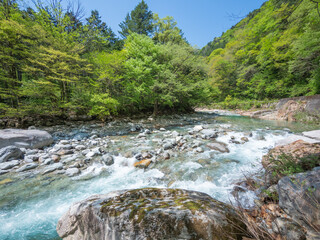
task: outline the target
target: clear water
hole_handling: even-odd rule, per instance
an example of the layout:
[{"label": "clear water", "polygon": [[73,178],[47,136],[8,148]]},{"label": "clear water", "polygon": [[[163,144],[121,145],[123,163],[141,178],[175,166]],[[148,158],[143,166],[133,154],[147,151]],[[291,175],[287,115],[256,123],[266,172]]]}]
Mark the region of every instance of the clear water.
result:
[{"label": "clear water", "polygon": [[[221,154],[207,149],[202,153],[196,153],[192,151],[178,152],[168,160],[159,162],[147,170],[133,168],[134,158],[129,159],[122,157],[121,153],[131,150],[148,149],[159,149],[157,142],[166,136],[166,132],[155,133],[148,136],[147,140],[132,138],[136,134],[109,137],[113,142],[110,150],[117,150],[120,154],[115,159],[115,164],[110,167],[106,167],[98,163],[94,164],[78,177],[70,178],[60,175],[33,175],[26,173],[19,175],[5,175],[0,177],[0,240],[7,240],[25,239],[32,240],[59,239],[55,229],[58,220],[68,209],[72,203],[86,198],[94,194],[107,193],[114,190],[148,187],[161,187],[182,188],[204,192],[219,200],[227,202],[231,199],[230,192],[235,182],[246,174],[258,171],[262,168],[260,162],[262,156],[279,140],[285,138],[291,134],[284,127],[298,133],[302,131],[315,129],[315,126],[307,126],[303,124],[289,124],[285,122],[265,121],[236,116],[222,116],[206,115],[193,122],[203,124],[210,128],[224,128],[229,130],[226,135],[221,136],[216,140],[227,143],[233,135],[237,140],[251,132],[253,137],[249,137],[250,141],[244,144],[229,144],[230,153]],[[184,135],[195,126],[191,124],[172,128]],[[205,145],[211,140],[204,140],[200,142]],[[266,130],[267,126],[271,130]]]}]

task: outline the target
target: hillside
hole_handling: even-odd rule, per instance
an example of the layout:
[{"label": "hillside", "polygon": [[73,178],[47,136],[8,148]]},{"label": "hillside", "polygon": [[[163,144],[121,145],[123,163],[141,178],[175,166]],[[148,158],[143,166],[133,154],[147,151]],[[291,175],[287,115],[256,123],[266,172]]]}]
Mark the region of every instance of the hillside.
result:
[{"label": "hillside", "polygon": [[259,100],[320,94],[320,18],[316,1],[304,0],[269,0],[262,5],[260,9],[254,11],[220,37],[216,38],[201,50],[201,55],[206,55],[209,66],[210,82],[214,89],[213,98],[217,101],[236,101],[240,99],[255,99]]}]

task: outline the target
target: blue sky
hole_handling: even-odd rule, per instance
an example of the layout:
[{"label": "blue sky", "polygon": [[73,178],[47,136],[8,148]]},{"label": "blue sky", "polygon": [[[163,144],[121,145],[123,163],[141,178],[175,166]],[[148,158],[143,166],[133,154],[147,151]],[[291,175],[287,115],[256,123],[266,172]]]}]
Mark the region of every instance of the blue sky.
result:
[{"label": "blue sky", "polygon": [[[244,17],[250,12],[260,7],[265,0],[145,0],[149,7],[149,9],[155,13],[158,13],[161,18],[167,16],[173,16],[177,22],[179,27],[183,30],[185,36],[191,45],[196,46],[200,48],[204,46],[215,37],[220,36],[225,31],[241,20],[237,17]],[[127,13],[134,9],[134,8],[141,0],[80,0],[87,13],[85,14],[89,15],[91,10],[97,9],[105,22],[110,26],[115,33],[118,33],[119,28],[118,26],[121,21],[123,21]]]}]

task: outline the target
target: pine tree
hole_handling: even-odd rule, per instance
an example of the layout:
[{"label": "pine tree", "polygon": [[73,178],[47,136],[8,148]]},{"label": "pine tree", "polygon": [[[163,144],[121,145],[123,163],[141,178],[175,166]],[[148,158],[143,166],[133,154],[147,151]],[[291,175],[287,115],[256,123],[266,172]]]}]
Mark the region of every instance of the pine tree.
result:
[{"label": "pine tree", "polygon": [[131,32],[145,35],[149,36],[152,34],[153,30],[153,12],[148,9],[148,5],[142,0],[135,8],[135,9],[131,11],[131,13],[127,15],[124,21],[119,24],[121,31],[119,31],[120,35],[124,38],[126,38],[130,33]]}]

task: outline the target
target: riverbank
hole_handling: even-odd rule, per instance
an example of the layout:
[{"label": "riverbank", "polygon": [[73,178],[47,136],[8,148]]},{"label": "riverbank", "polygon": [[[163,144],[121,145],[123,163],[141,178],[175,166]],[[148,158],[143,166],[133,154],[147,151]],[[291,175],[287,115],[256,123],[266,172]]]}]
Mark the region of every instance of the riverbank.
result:
[{"label": "riverbank", "polygon": [[235,105],[233,109],[228,108],[224,109],[219,109],[207,107],[203,108],[197,108],[196,111],[209,112],[229,111],[234,114],[238,114],[244,116],[261,119],[268,120],[284,121],[295,122],[300,122],[308,124],[315,124],[320,125],[320,95],[316,95],[312,96],[307,96],[291,98],[287,98],[269,102],[265,101],[261,104],[259,104],[259,109],[255,105],[249,109],[240,109],[241,105]]}]

